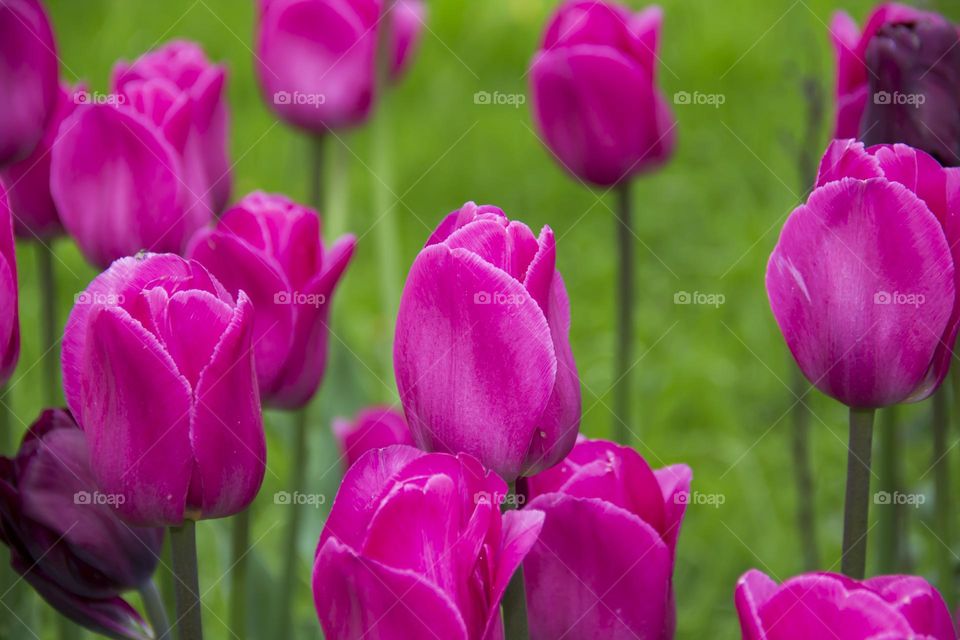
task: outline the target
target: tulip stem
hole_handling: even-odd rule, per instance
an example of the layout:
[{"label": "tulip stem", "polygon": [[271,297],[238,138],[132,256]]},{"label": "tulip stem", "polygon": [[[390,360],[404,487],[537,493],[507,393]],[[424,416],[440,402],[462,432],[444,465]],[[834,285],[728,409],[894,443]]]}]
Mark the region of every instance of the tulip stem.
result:
[{"label": "tulip stem", "polygon": [[42,337],[43,343],[41,347],[43,353],[44,399],[45,407],[59,406],[59,384],[58,380],[59,362],[57,355],[57,328],[56,307],[57,295],[54,266],[53,262],[54,256],[52,247],[41,241],[36,242],[38,275],[41,289],[42,321]]},{"label": "tulip stem", "polygon": [[230,629],[240,637],[247,637],[246,630],[246,609],[248,552],[250,536],[251,505],[233,517],[232,538],[232,551],[233,563],[231,569],[231,583],[229,619]]},{"label": "tulip stem", "polygon": [[[505,633],[504,640],[529,640],[529,634],[523,566],[522,562],[511,577],[502,599],[504,625]],[[515,484],[510,486],[510,492],[502,507],[504,511],[519,508],[519,501],[515,499],[516,495]]]},{"label": "tulip stem", "polygon": [[865,575],[871,470],[872,435],[875,410],[850,408],[849,430],[848,460],[844,514],[843,541],[843,554],[841,560],[841,569],[844,574],[854,579],[862,580]]},{"label": "tulip stem", "polygon": [[819,559],[816,531],[814,493],[809,446],[809,412],[803,400],[807,391],[805,378],[799,368],[794,364],[792,385],[795,398],[792,413],[792,444],[793,462],[797,492],[797,520],[801,541],[801,547],[805,571],[813,571],[818,567]]},{"label": "tulip stem", "polygon": [[332,242],[348,230],[347,217],[349,189],[349,148],[344,134],[340,134],[329,140],[326,162],[329,167],[326,178],[326,191],[324,204],[327,222],[324,234]]},{"label": "tulip stem", "polygon": [[308,165],[310,174],[309,185],[309,189],[310,205],[315,208],[319,215],[322,212],[324,191],[323,185],[324,181],[324,159],[326,143],[326,135],[315,135],[308,138],[310,149],[310,161]]},{"label": "tulip stem", "polygon": [[179,640],[202,640],[202,623],[200,593],[197,566],[195,524],[194,520],[186,519],[181,527],[170,527],[170,537],[172,550],[173,570],[176,578],[175,597],[177,619],[174,623],[178,631]]},{"label": "tulip stem", "polygon": [[150,578],[141,586],[139,591],[149,620],[154,633],[154,637],[160,640],[170,640],[170,629],[166,611],[159,591],[154,581]]},{"label": "tulip stem", "polygon": [[[276,638],[290,638],[291,616],[291,604],[298,567],[298,541],[301,516],[301,508],[293,498],[286,506],[288,510],[287,535],[284,548],[286,553],[280,587]],[[294,497],[302,488],[306,477],[308,412],[305,406],[295,414],[295,422],[293,451],[294,455],[290,492]]]},{"label": "tulip stem", "polygon": [[953,539],[952,535],[949,451],[948,446],[949,419],[947,403],[947,387],[942,387],[933,394],[933,464],[935,497],[934,498],[934,523],[937,540],[935,545],[937,557],[937,565],[940,572],[940,592],[950,610],[954,610],[955,600],[954,577],[956,564],[952,548]]},{"label": "tulip stem", "polygon": [[[882,412],[882,422],[879,434],[879,458],[878,471],[880,491],[892,496],[901,490],[901,462],[903,455],[900,427],[898,423],[896,406],[891,406]],[[890,501],[879,510],[877,528],[877,569],[879,574],[889,574],[900,573],[904,571],[902,564],[903,558],[902,538],[903,530],[903,505]]]},{"label": "tulip stem", "polygon": [[631,193],[629,181],[625,181],[614,188],[617,195],[617,204],[615,232],[618,249],[618,304],[617,334],[615,348],[614,393],[614,429],[616,440],[622,444],[629,444],[631,434],[636,427],[631,427],[630,410],[630,374],[632,367],[632,352],[634,269]]}]

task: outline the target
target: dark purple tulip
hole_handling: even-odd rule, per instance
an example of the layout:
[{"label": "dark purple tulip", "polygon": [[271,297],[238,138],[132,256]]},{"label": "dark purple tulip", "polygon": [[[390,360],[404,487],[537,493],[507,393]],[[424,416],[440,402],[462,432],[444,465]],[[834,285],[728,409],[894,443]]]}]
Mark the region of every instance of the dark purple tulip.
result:
[{"label": "dark purple tulip", "polygon": [[150,638],[149,630],[135,610],[119,596],[123,591],[138,588],[150,579],[157,565],[163,537],[163,529],[129,527],[114,514],[111,501],[121,497],[99,493],[89,463],[86,437],[67,410],[49,409],[30,427],[15,458],[0,457],[0,538],[10,549],[12,567],[49,603],[68,618],[96,632],[119,638]]},{"label": "dark purple tulip", "polygon": [[0,166],[22,159],[32,151],[42,136],[56,105],[58,86],[58,63],[53,32],[48,18],[39,0],[0,0],[0,115]]},{"label": "dark purple tulip", "polygon": [[955,26],[944,20],[921,18],[911,22],[887,24],[871,39],[866,50],[866,62],[869,69],[870,95],[861,125],[862,138],[866,145],[904,143],[929,153],[945,166],[960,166],[960,37]]},{"label": "dark purple tulip", "polygon": [[5,383],[13,372],[19,358],[20,346],[20,336],[18,306],[17,268],[11,214],[6,192],[2,183],[0,183],[0,384]]}]

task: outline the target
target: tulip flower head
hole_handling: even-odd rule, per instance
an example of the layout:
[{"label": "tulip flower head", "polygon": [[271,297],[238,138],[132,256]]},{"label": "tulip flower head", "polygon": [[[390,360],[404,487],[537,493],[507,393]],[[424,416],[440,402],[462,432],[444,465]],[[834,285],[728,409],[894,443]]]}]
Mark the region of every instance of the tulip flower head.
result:
[{"label": "tulip flower head", "polygon": [[381,19],[387,0],[259,0],[256,43],[256,71],[267,104],[283,121],[317,135],[328,130],[359,125],[368,119],[376,99],[375,55],[380,24],[389,24],[392,30],[390,79],[397,80],[408,65],[422,30],[425,8],[423,0],[396,0],[390,4],[389,17]]},{"label": "tulip flower head", "polygon": [[333,422],[332,429],[343,456],[346,468],[350,467],[367,451],[386,447],[397,444],[414,445],[410,431],[402,414],[389,407],[372,407],[360,411],[353,421],[337,417]]},{"label": "tulip flower head", "polygon": [[346,473],[319,541],[313,573],[313,592],[316,609],[326,638],[334,640],[361,638],[431,638],[478,640],[504,637],[499,605],[510,578],[536,540],[544,521],[542,512],[531,510],[499,512],[508,486],[469,455],[429,454],[407,446],[398,445],[366,452]]},{"label": "tulip flower head", "polygon": [[18,304],[18,290],[16,257],[12,218],[7,195],[2,183],[0,183],[0,384],[6,383],[16,366],[20,351],[20,334]]},{"label": "tulip flower head", "polygon": [[941,595],[922,578],[902,575],[879,576],[862,581],[831,573],[810,573],[791,578],[779,585],[760,571],[750,570],[737,583],[735,600],[744,640],[805,640],[811,638],[926,638],[932,640],[955,640],[956,635],[950,613]]},{"label": "tulip flower head", "polygon": [[142,587],[151,577],[159,561],[164,529],[130,527],[117,517],[110,505],[120,498],[100,492],[89,464],[87,440],[69,412],[50,408],[29,429],[15,458],[0,457],[0,538],[10,549],[12,566],[40,595],[65,616],[87,628],[110,637],[141,639],[153,637],[136,611],[122,599],[121,592]]},{"label": "tulip flower head", "polygon": [[66,324],[62,356],[64,390],[68,404],[89,439],[91,465],[102,491],[124,497],[116,506],[117,513],[129,524],[178,526],[188,519],[216,518],[236,514],[250,503],[260,487],[265,469],[265,444],[259,396],[256,382],[252,341],[254,330],[253,304],[242,290],[235,300],[201,264],[167,254],[148,254],[116,261],[80,294]]},{"label": "tulip flower head", "polygon": [[510,483],[520,475],[533,475],[558,463],[574,445],[581,414],[579,380],[569,340],[569,302],[563,281],[556,267],[556,246],[552,229],[544,227],[537,238],[524,223],[509,220],[499,208],[468,203],[445,217],[414,261],[401,298],[394,348],[394,366],[403,408],[415,441],[423,450],[471,454]]},{"label": "tulip flower head", "polygon": [[947,372],[960,320],[956,266],[960,257],[960,229],[958,225],[960,182],[956,169],[944,169],[928,154],[904,145],[866,147],[853,139],[833,141],[822,160],[814,192],[788,217],[768,264],[766,283],[772,311],[793,355],[806,377],[823,392],[853,408],[875,408],[925,399],[939,386]]},{"label": "tulip flower head", "polygon": [[633,15],[627,8],[604,0],[568,0],[562,4],[548,24],[540,50],[535,55],[530,68],[530,82],[534,120],[547,146],[564,168],[579,179],[601,186],[612,186],[661,164],[669,158],[675,145],[675,122],[665,99],[656,83],[656,66],[663,10],[654,5]]},{"label": "tulip flower head", "polygon": [[0,115],[0,167],[22,160],[33,151],[47,128],[48,121],[56,111],[58,88],[58,68],[57,49],[50,21],[40,0],[0,0]]},{"label": "tulip flower head", "polygon": [[245,197],[222,217],[215,228],[198,231],[186,254],[202,264],[232,293],[247,291],[254,305],[254,339],[258,380],[264,402],[274,407],[301,408],[314,396],[325,371],[329,330],[328,324],[333,294],[351,259],[356,242],[352,235],[345,235],[326,250],[321,242],[320,223],[316,212],[283,196],[256,192]]},{"label": "tulip flower head", "polygon": [[542,511],[545,515],[543,530],[524,562],[524,566],[531,640],[545,640],[567,637],[589,640],[626,640],[634,638],[672,638],[676,619],[671,580],[677,541],[687,502],[692,474],[687,465],[675,465],[654,471],[635,450],[608,441],[581,439],[562,463],[534,477],[523,479],[521,490],[528,503],[523,508]]}]

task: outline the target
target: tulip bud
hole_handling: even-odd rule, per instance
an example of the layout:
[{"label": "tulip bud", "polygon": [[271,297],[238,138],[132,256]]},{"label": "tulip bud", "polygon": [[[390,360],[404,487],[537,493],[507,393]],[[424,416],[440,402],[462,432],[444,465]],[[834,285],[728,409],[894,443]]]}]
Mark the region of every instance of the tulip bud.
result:
[{"label": "tulip bud", "polygon": [[7,194],[2,183],[0,183],[0,384],[6,383],[16,366],[20,351],[20,330],[19,323],[17,270],[15,245],[11,215]]},{"label": "tulip bud", "polygon": [[524,510],[533,509],[545,512],[544,528],[524,562],[531,640],[545,640],[564,637],[589,639],[672,638],[675,624],[672,576],[677,540],[688,500],[691,471],[686,465],[674,465],[654,472],[635,450],[611,442],[581,438],[564,462],[539,475],[522,480],[522,494],[527,500]]},{"label": "tulip bud", "polygon": [[531,62],[530,77],[534,120],[546,144],[562,166],[579,179],[601,186],[612,186],[665,162],[674,151],[676,125],[666,101],[656,84],[657,51],[663,12],[657,5],[632,15],[626,7],[600,0],[567,0],[558,10],[547,27],[541,48]]},{"label": "tulip bud", "polygon": [[862,138],[865,144],[904,143],[929,153],[945,166],[960,166],[960,51],[960,37],[955,26],[943,20],[920,19],[910,23],[887,24],[881,28],[868,44],[866,52],[871,97],[868,101],[861,126]]},{"label": "tulip bud", "polygon": [[187,255],[201,263],[234,294],[241,290],[248,292],[254,305],[254,344],[259,385],[264,402],[275,407],[296,408],[304,406],[314,395],[322,379],[326,364],[330,310],[334,291],[350,261],[355,247],[355,238],[351,235],[343,236],[325,251],[321,241],[320,223],[316,212],[283,196],[255,192],[247,196],[225,214],[214,229],[200,230],[191,243]]},{"label": "tulip bud", "polygon": [[367,452],[345,475],[317,547],[312,583],[315,606],[327,640],[364,638],[460,638],[473,640],[504,637],[499,605],[509,580],[537,538],[543,524],[543,514],[535,510],[509,511],[501,515],[500,508],[508,486],[469,455],[427,454],[410,447],[399,445]]},{"label": "tulip bud", "polygon": [[58,88],[58,62],[54,37],[51,25],[42,4],[37,0],[1,0],[0,5],[0,115],[0,167],[21,160],[31,153],[43,135],[56,107]]},{"label": "tulip bud", "polygon": [[65,327],[62,357],[64,389],[67,402],[89,439],[91,465],[101,490],[122,497],[115,509],[127,523],[148,526],[179,526],[187,519],[227,517],[244,509],[256,495],[265,472],[265,442],[255,374],[252,341],[254,317],[251,301],[241,290],[235,300],[201,264],[167,254],[145,254],[116,261],[79,295]]},{"label": "tulip bud", "polygon": [[954,215],[960,200],[960,170],[942,168],[930,155],[903,145],[869,147],[850,139],[833,141],[823,158],[814,191],[787,219],[767,267],[766,286],[774,316],[797,363],[808,379],[823,392],[853,408],[877,408],[926,398],[939,386],[947,372],[960,321],[956,265],[960,259],[960,233]]},{"label": "tulip bud", "polygon": [[368,118],[376,98],[375,55],[380,24],[391,25],[391,79],[398,79],[411,59],[421,32],[425,10],[422,0],[393,0],[389,16],[380,16],[387,0],[260,0],[260,9],[256,27],[256,70],[266,104],[282,119],[292,125],[313,133],[361,124]]},{"label": "tulip bud", "polygon": [[791,578],[779,585],[760,571],[750,569],[737,583],[735,601],[744,640],[801,640],[839,636],[843,638],[927,638],[931,640],[955,640],[956,635],[950,613],[941,595],[922,578],[903,575],[880,576],[861,581],[831,573],[810,573]]},{"label": "tulip bud", "polygon": [[118,518],[110,506],[122,497],[100,492],[90,467],[86,437],[67,411],[51,409],[44,412],[27,433],[15,458],[0,457],[0,539],[10,548],[12,565],[39,594],[64,615],[85,627],[111,637],[132,638],[152,638],[142,618],[119,596],[122,592],[142,587],[151,577],[158,563],[163,539],[163,529],[130,527]]},{"label": "tulip bud", "polygon": [[335,419],[332,426],[334,435],[339,443],[345,462],[345,467],[349,468],[365,453],[370,450],[383,448],[397,444],[413,445],[414,443],[408,427],[402,415],[389,407],[373,407],[361,411],[353,422],[340,418]]},{"label": "tulip bud", "polygon": [[415,441],[423,450],[471,454],[511,483],[520,475],[533,475],[559,462],[573,448],[581,415],[579,380],[569,341],[569,299],[557,268],[553,230],[544,226],[538,239],[524,223],[509,220],[499,208],[469,203],[445,217],[413,263],[401,298],[394,349],[394,366],[403,408]]}]

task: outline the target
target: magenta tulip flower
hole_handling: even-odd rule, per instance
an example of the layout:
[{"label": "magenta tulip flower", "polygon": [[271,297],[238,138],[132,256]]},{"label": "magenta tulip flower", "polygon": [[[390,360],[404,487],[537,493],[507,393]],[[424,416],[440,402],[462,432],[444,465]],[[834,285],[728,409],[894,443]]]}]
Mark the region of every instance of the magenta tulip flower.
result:
[{"label": "magenta tulip flower", "polygon": [[259,489],[265,470],[265,442],[253,358],[254,306],[242,290],[235,300],[202,265],[168,254],[146,254],[116,261],[79,295],[65,327],[62,357],[64,389],[68,405],[89,438],[91,465],[102,491],[124,497],[115,509],[128,524],[178,526],[188,519],[217,518],[237,513],[249,504]]},{"label": "magenta tulip flower", "polygon": [[8,195],[14,219],[14,229],[17,236],[28,240],[35,239],[45,240],[61,233],[63,229],[50,189],[51,152],[62,122],[69,117],[87,94],[83,88],[70,89],[61,85],[59,90],[57,106],[40,141],[26,158],[0,169],[0,181],[7,185]]},{"label": "magenta tulip flower", "polygon": [[837,638],[843,640],[857,638],[923,638],[931,640],[955,640],[956,635],[950,613],[941,595],[928,583],[920,577],[896,575],[874,577],[861,582],[833,573],[810,573],[791,578],[779,585],[760,571],[750,570],[737,583],[735,600],[744,640],[806,640],[810,638]]},{"label": "magenta tulip flower", "polygon": [[48,603],[70,619],[87,628],[113,638],[147,639],[153,637],[139,615],[120,595],[124,591],[142,588],[150,579],[159,561],[164,529],[129,527],[118,518],[111,507],[120,497],[100,492],[90,467],[86,437],[67,410],[49,409],[30,427],[15,458],[0,457],[0,540],[10,548],[12,566]]},{"label": "magenta tulip flower", "polygon": [[415,441],[423,450],[471,454],[510,483],[520,475],[533,475],[558,463],[572,448],[578,432],[581,410],[579,380],[569,340],[569,302],[563,281],[556,267],[556,246],[552,230],[545,226],[538,237],[522,222],[509,221],[501,209],[468,203],[443,219],[413,263],[400,302],[394,348],[394,364],[402,405]]},{"label": "magenta tulip flower", "polygon": [[342,237],[326,250],[321,242],[320,223],[316,212],[283,196],[254,192],[243,199],[223,216],[215,229],[201,229],[190,244],[188,256],[200,262],[232,292],[245,291],[254,303],[254,345],[259,386],[265,403],[282,408],[301,408],[312,398],[322,379],[326,364],[330,307],[334,291],[351,259],[356,242],[352,234]]},{"label": "magenta tulip flower", "polygon": [[229,195],[229,171],[225,170],[226,118],[223,101],[224,69],[209,65],[196,45],[176,42],[148,55],[129,67],[120,64],[115,73],[113,93],[89,100],[64,121],[51,156],[51,191],[63,223],[89,261],[101,267],[141,251],[181,253],[194,231],[206,225]]},{"label": "magenta tulip flower", "polygon": [[853,408],[868,409],[925,399],[939,386],[947,372],[960,320],[956,266],[960,257],[960,231],[957,220],[960,185],[956,169],[944,169],[926,153],[903,145],[867,147],[853,140],[836,140],[830,145],[821,164],[815,188],[806,202],[791,213],[768,263],[766,282],[772,311],[793,355],[806,377],[823,392]]},{"label": "magenta tulip flower", "polygon": [[565,638],[614,640],[640,638],[672,638],[675,621],[672,578],[676,544],[688,500],[692,471],[685,465],[675,465],[654,471],[635,450],[608,441],[580,439],[569,455],[559,466],[522,481],[527,508],[545,512],[543,531],[524,562],[531,640]]},{"label": "magenta tulip flower", "polygon": [[368,452],[346,473],[319,541],[313,575],[313,591],[316,609],[327,640],[407,638],[430,638],[482,640],[504,637],[499,604],[511,577],[536,539],[543,524],[543,513],[533,510],[500,512],[500,504],[508,486],[469,455],[427,454],[411,447],[400,445]]},{"label": "magenta tulip flower", "polygon": [[397,444],[414,445],[413,439],[403,415],[389,407],[373,407],[361,410],[353,421],[337,417],[333,422],[332,429],[341,449],[346,468],[351,467],[363,454],[372,449],[378,449]]},{"label": "magenta tulip flower", "polygon": [[[357,125],[367,120],[376,99],[375,56],[383,0],[259,0],[256,42],[256,71],[267,105],[282,119],[292,125],[313,133]],[[396,0],[388,19],[392,29],[391,75],[394,80],[400,76],[410,60],[420,35],[425,9],[422,0]]]},{"label": "magenta tulip flower", "polygon": [[19,357],[20,347],[20,337],[18,303],[18,290],[16,256],[11,213],[6,193],[2,183],[0,183],[0,384],[5,384],[13,373]]},{"label": "magenta tulip flower", "polygon": [[624,6],[602,0],[569,0],[560,6],[547,27],[540,50],[534,56],[530,70],[533,116],[545,143],[563,167],[579,179],[601,186],[610,186],[627,181],[634,175],[663,163],[669,158],[675,145],[675,122],[664,97],[656,84],[657,55],[663,11],[654,5],[634,15]]},{"label": "magenta tulip flower", "polygon": [[0,115],[0,167],[20,160],[31,153],[40,140],[56,108],[58,87],[58,62],[56,45],[50,21],[41,3],[37,0],[0,0]]}]

